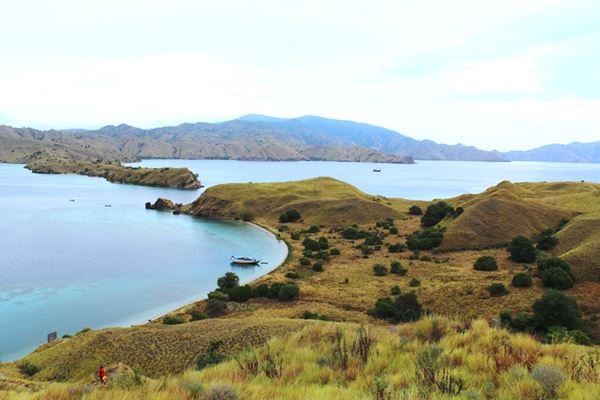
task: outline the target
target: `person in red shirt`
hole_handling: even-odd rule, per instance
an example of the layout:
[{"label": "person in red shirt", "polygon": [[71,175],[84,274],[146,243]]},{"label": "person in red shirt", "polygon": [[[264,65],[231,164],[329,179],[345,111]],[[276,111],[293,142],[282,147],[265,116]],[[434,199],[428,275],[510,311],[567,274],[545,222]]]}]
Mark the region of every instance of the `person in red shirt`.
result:
[{"label": "person in red shirt", "polygon": [[98,377],[101,384],[105,384],[107,381],[108,380],[106,372],[103,366],[100,366],[99,370],[98,371]]}]

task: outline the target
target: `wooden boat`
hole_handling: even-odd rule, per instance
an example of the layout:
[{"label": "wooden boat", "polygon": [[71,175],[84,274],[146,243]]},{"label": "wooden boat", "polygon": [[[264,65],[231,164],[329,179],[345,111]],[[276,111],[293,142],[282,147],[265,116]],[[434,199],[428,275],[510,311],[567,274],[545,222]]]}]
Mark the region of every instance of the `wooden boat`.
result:
[{"label": "wooden boat", "polygon": [[373,169],[373,172],[381,172],[381,169]]},{"label": "wooden boat", "polygon": [[255,258],[245,257],[238,257],[232,256],[230,260],[232,264],[243,265],[256,265],[260,263],[260,260]]}]

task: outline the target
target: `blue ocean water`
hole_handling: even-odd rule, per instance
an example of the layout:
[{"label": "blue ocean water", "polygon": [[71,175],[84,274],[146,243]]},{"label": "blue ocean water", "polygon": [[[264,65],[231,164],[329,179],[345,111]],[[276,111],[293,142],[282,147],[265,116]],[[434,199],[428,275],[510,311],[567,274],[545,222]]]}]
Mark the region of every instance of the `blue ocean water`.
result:
[{"label": "blue ocean water", "polygon": [[[283,261],[287,253],[286,246],[264,230],[245,223],[212,221],[144,209],[144,203],[163,196],[179,201],[191,201],[199,195],[193,192],[108,183],[103,179],[69,175],[44,175],[32,174],[20,165],[0,164],[0,361],[10,360],[25,354],[44,342],[48,332],[57,331],[59,335],[75,332],[86,327],[96,328],[115,325],[125,326],[140,323],[204,296],[216,287],[216,279],[228,271],[235,271],[244,282],[257,278]],[[269,263],[253,267],[235,267],[230,265],[229,258],[233,254],[255,256]]]},{"label": "blue ocean water", "polygon": [[[0,164],[0,360],[10,360],[25,354],[44,342],[47,333],[57,330],[60,335],[75,332],[85,327],[125,326],[142,322],[202,297],[215,287],[216,278],[233,269],[246,282],[267,272],[282,261],[286,254],[285,245],[257,227],[242,223],[215,221],[145,210],[144,203],[160,196],[184,203],[194,201],[202,191],[186,191],[109,183],[102,179],[71,175],[33,175],[21,165]],[[600,164],[537,163],[527,162],[500,163],[421,161],[414,165],[322,162],[256,162],[205,160],[147,160],[137,164],[151,167],[186,166],[198,173],[204,185],[210,186],[222,183],[280,181],[303,179],[318,176],[331,176],[355,185],[367,193],[414,199],[446,198],[465,193],[476,193],[503,180],[520,181],[600,181]],[[227,260],[234,254],[256,256],[270,263],[259,267],[232,267]]]}]

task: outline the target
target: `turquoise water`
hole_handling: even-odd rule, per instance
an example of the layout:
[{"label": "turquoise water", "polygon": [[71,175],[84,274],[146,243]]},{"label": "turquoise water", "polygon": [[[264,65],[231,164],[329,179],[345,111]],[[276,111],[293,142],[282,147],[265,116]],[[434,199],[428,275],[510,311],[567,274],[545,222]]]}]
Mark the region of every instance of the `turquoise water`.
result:
[{"label": "turquoise water", "polygon": [[[265,273],[282,261],[286,254],[285,246],[263,230],[247,224],[206,220],[145,210],[143,204],[162,196],[184,204],[193,201],[202,192],[113,184],[102,179],[68,175],[46,175],[32,174],[20,165],[0,165],[0,360],[10,360],[22,355],[44,342],[47,333],[57,330],[60,335],[75,332],[85,327],[125,326],[142,322],[202,297],[215,287],[216,278],[233,269],[246,282]],[[368,193],[413,199],[447,198],[464,193],[475,193],[506,179],[514,181],[600,181],[600,164],[534,163],[525,162],[497,163],[420,161],[415,165],[320,162],[255,162],[204,160],[148,160],[141,163],[146,166],[187,166],[199,175],[204,185],[210,186],[221,183],[279,181],[301,179],[319,176],[331,176],[351,183]],[[270,263],[256,267],[231,267],[227,259],[234,254],[256,256]],[[382,169],[380,173],[371,172],[373,168]]]},{"label": "turquoise water", "polygon": [[[65,175],[44,175],[32,174],[19,165],[0,164],[0,360],[10,360],[25,354],[44,342],[48,332],[57,331],[59,335],[75,332],[86,327],[124,326],[140,323],[204,296],[216,286],[216,279],[228,271],[235,271],[243,282],[252,280],[278,265],[287,255],[285,244],[261,229],[244,223],[204,220],[188,216],[145,210],[144,203],[163,195],[179,201],[195,199],[199,192],[193,192],[107,183],[104,179]],[[256,256],[269,263],[253,267],[232,267],[228,259],[233,254]]]},{"label": "turquoise water", "polygon": [[[204,185],[209,186],[226,182],[258,182],[306,179],[318,176],[330,176],[352,184],[367,193],[401,198],[429,200],[436,198],[447,198],[466,193],[477,193],[504,180],[510,180],[514,182],[537,181],[589,181],[600,182],[600,164],[524,162],[496,163],[444,161],[418,161],[414,165],[329,162],[255,162],[212,160],[144,160],[140,165],[155,167],[172,166],[186,166],[198,174]],[[372,169],[381,169],[381,173],[374,173]]]}]

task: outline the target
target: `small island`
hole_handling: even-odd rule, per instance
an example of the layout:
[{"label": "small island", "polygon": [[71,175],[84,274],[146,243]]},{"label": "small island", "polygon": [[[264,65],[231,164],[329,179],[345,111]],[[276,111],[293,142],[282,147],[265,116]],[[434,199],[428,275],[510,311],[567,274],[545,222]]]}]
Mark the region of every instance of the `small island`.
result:
[{"label": "small island", "polygon": [[31,161],[25,167],[35,173],[54,174],[76,174],[94,177],[102,177],[110,182],[140,185],[194,190],[203,187],[196,174],[195,174],[187,168],[172,168],[168,167],[162,168],[127,167],[116,161],[88,160],[49,159],[44,158]]}]

